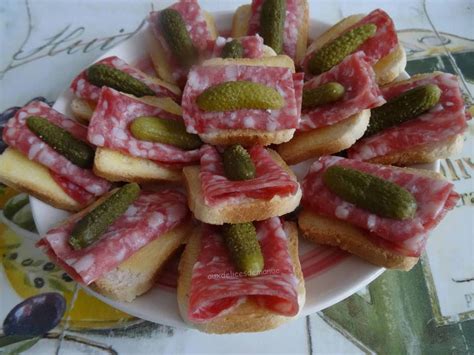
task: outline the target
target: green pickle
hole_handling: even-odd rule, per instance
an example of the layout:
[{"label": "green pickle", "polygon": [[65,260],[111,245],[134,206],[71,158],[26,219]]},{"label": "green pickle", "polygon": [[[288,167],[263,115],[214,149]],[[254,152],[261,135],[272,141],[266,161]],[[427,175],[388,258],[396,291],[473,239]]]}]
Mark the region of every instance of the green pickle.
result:
[{"label": "green pickle", "polygon": [[256,230],[253,223],[242,223],[240,224],[224,224],[222,230],[225,243],[235,266],[238,271],[245,273],[245,276],[258,276],[262,271],[264,267],[264,260],[257,237]]},{"label": "green pickle", "polygon": [[264,44],[270,46],[277,54],[281,54],[283,51],[283,41],[284,27],[286,12],[286,0],[265,0],[262,5],[260,19],[260,34],[264,40]]},{"label": "green pickle", "polygon": [[183,122],[155,117],[142,116],[135,119],[130,126],[130,131],[135,138],[142,140],[167,144],[172,145],[187,150],[198,149],[202,144],[202,142],[198,135],[188,133]]},{"label": "green pickle", "polygon": [[231,41],[226,43],[223,48],[221,55],[222,58],[242,58],[244,54],[244,50],[242,45],[238,40],[234,39]]},{"label": "green pickle", "polygon": [[196,102],[199,108],[204,111],[211,112],[217,112],[230,111],[244,109],[281,109],[284,104],[284,100],[278,91],[273,88],[262,84],[249,81],[229,81],[209,87],[198,96]]},{"label": "green pickle", "polygon": [[358,27],[351,29],[334,40],[326,44],[320,49],[316,51],[308,63],[308,68],[311,74],[317,75],[330,69],[341,62],[346,57],[350,54],[356,51],[358,47],[364,43],[365,41],[376,33],[377,29],[376,25],[372,24],[365,24]]},{"label": "green pickle", "polygon": [[52,148],[74,164],[82,168],[88,168],[92,167],[95,153],[93,148],[86,143],[76,138],[67,131],[60,127],[50,122],[43,117],[31,116],[26,119],[27,126],[31,131]]},{"label": "green pickle", "polygon": [[417,204],[413,195],[406,189],[398,185],[370,174],[365,173],[355,169],[335,165],[328,168],[323,175],[323,180],[326,186],[334,193],[345,200],[382,217],[400,220],[410,219],[414,217],[417,209]]},{"label": "green pickle", "polygon": [[181,15],[178,11],[170,8],[168,8],[161,11],[160,16],[160,20],[161,32],[166,42],[174,57],[178,62],[181,65],[185,67],[189,67],[196,63],[198,58],[198,53],[186,28],[186,24]]},{"label": "green pickle", "polygon": [[99,87],[106,86],[125,93],[133,95],[137,97],[150,96],[155,96],[155,92],[143,82],[120,70],[104,64],[95,64],[87,69],[86,74],[88,82]]},{"label": "green pickle", "polygon": [[306,109],[310,109],[326,104],[338,101],[344,96],[345,91],[344,86],[336,82],[329,82],[313,89],[304,90],[303,93],[302,104],[302,108]]},{"label": "green pickle", "polygon": [[427,84],[407,91],[389,101],[383,105],[371,110],[371,115],[368,127],[363,137],[370,136],[388,128],[398,125],[415,118],[435,106],[439,101],[441,94],[441,90],[437,85],[431,84]]},{"label": "green pickle", "polygon": [[138,184],[134,183],[130,183],[123,186],[110,196],[104,201],[87,214],[75,224],[70,236],[69,241],[70,246],[75,250],[81,250],[93,244],[100,239],[102,235],[117,219],[123,215],[128,208],[138,197],[140,193],[140,188]]},{"label": "green pickle", "polygon": [[236,181],[241,180],[246,180],[255,178],[256,174],[256,169],[254,164],[249,154],[245,148],[240,145],[234,145],[228,147],[224,150],[223,157],[223,162],[224,170],[225,174],[228,179]]}]

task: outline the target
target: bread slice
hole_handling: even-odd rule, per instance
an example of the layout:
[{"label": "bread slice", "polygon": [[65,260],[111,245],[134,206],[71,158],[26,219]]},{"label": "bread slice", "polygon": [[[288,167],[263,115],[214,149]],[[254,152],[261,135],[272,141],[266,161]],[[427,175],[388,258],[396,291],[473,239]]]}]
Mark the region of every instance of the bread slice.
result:
[{"label": "bread slice", "polygon": [[[402,73],[406,66],[406,54],[402,46],[399,44],[393,51],[378,61],[373,67],[376,74],[377,82],[380,86],[391,82],[397,78]],[[362,14],[358,14],[347,17],[343,19],[335,25],[330,28],[320,36],[314,40],[312,44],[308,48],[306,53],[310,53],[321,48],[321,47],[339,37],[342,33],[362,19],[366,15]]]},{"label": "bread slice", "polygon": [[0,182],[15,189],[29,194],[37,198],[54,207],[65,210],[72,211],[78,211],[85,207],[68,195],[55,181],[52,177],[48,169],[42,165],[29,159],[18,151],[9,146],[0,156]]},{"label": "bread slice", "polygon": [[274,67],[278,67],[289,68],[294,74],[295,68],[293,60],[287,55],[276,55],[274,56],[266,56],[259,58],[216,58],[208,59],[201,64],[205,66],[222,65],[240,65],[253,66]]},{"label": "bread slice", "polygon": [[296,164],[305,160],[325,155],[330,155],[339,152],[352,146],[365,132],[369,123],[370,115],[370,110],[366,109],[344,120],[332,125],[295,134],[295,135],[289,142],[282,144],[277,147],[278,152],[288,165]]},{"label": "bread slice", "polygon": [[[295,318],[280,315],[259,306],[252,300],[247,300],[238,306],[230,312],[220,316],[208,322],[201,324],[197,324],[190,322],[187,316],[188,314],[189,296],[191,285],[192,271],[200,252],[201,234],[201,228],[197,228],[193,233],[188,242],[180,261],[177,294],[179,310],[182,317],[186,322],[203,332],[220,334],[244,332],[258,332],[276,328],[282,324]],[[305,301],[305,291],[304,280],[298,255],[298,232],[294,223],[289,222],[285,222],[284,227],[289,235],[289,250],[293,263],[295,273],[299,281],[297,286],[298,294],[298,302],[301,311]]]},{"label": "bread slice", "polygon": [[90,120],[95,109],[95,103],[79,98],[76,97],[71,101],[70,106],[72,112],[75,118],[82,123],[87,124]]},{"label": "bread slice", "polygon": [[[263,220],[276,216],[280,216],[293,211],[299,204],[302,195],[300,187],[296,194],[285,197],[275,196],[269,200],[264,200],[249,198],[244,198],[240,201],[228,203],[222,203],[212,207],[207,205],[204,200],[201,187],[200,170],[199,166],[191,166],[183,168],[183,172],[185,179],[185,183],[188,193],[188,204],[196,219],[200,220],[206,223],[220,225],[227,223],[240,223]],[[280,157],[277,153],[269,149],[269,151],[275,161],[289,173],[292,178],[296,181],[296,176]]]},{"label": "bread slice", "polygon": [[[307,0],[299,0],[298,7],[303,7],[303,20],[301,26],[297,29],[298,33],[296,48],[295,63],[299,64],[303,59],[305,55],[307,44],[309,28],[309,6]],[[245,5],[238,7],[233,17],[231,37],[236,38],[246,36],[248,32],[248,26],[251,15],[251,5]]]},{"label": "bread slice", "polygon": [[112,299],[120,301],[129,302],[133,301],[136,297],[143,294],[153,287],[162,268],[170,258],[188,238],[193,227],[192,221],[187,221],[169,231],[145,246],[135,253],[124,262],[95,281],[90,287],[96,291]]}]

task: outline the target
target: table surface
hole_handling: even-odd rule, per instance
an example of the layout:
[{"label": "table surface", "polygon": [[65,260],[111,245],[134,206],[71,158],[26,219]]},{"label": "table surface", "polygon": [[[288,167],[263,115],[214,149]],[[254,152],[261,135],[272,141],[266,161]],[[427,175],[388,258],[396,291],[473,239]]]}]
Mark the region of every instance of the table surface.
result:
[{"label": "table surface", "polygon": [[[260,353],[474,353],[474,242],[473,207],[474,201],[473,126],[471,121],[462,154],[441,160],[441,172],[454,183],[462,198],[454,210],[432,234],[426,252],[417,266],[408,273],[388,271],[367,287],[345,300],[321,312],[264,333],[217,336],[145,322],[118,311],[85,294],[56,267],[51,267],[43,255],[34,249],[31,242],[0,224],[0,319],[4,319],[11,308],[25,298],[50,290],[63,293],[67,301],[67,309],[62,323],[30,348],[27,353],[63,354],[78,353],[90,354],[255,352]],[[128,38],[141,28],[143,19],[151,8],[158,9],[169,5],[173,1],[113,0],[102,1],[86,0],[4,0],[0,4],[0,112],[12,106],[21,106],[34,97],[42,96],[51,101],[66,87],[77,72],[113,46]],[[332,24],[353,13],[365,13],[378,7],[385,9],[394,19],[401,41],[407,51],[409,74],[441,70],[459,75],[466,102],[472,106],[474,89],[474,4],[473,0],[461,1],[422,0],[404,1],[319,1],[310,1],[310,17]],[[231,10],[249,1],[201,1],[202,8],[213,11]]]}]

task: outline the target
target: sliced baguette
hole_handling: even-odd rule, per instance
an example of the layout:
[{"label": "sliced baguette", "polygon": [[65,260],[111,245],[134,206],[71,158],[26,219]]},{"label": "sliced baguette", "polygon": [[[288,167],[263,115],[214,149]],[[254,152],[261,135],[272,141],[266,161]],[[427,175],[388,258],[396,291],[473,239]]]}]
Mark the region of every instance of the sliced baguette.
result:
[{"label": "sliced baguette", "polygon": [[[187,316],[188,315],[189,295],[191,287],[192,273],[193,268],[199,256],[201,239],[201,227],[194,231],[187,244],[184,252],[180,260],[177,293],[179,310],[182,317],[186,322],[203,332],[220,334],[244,332],[258,332],[276,328],[278,326],[295,318],[279,315],[258,305],[253,300],[247,300],[228,313],[203,324],[198,324],[190,322]],[[299,281],[297,286],[298,294],[298,302],[301,311],[305,301],[305,291],[304,280],[298,256],[298,232],[294,223],[289,222],[285,222],[284,227],[289,236],[289,249],[293,264],[295,273]]]},{"label": "sliced baguette", "polygon": [[79,120],[82,123],[88,124],[90,120],[95,109],[95,103],[90,102],[86,100],[82,99],[76,97],[71,101],[70,106],[72,112],[75,118]]},{"label": "sliced baguette", "polygon": [[[264,200],[249,198],[244,198],[240,201],[229,203],[223,203],[212,207],[207,205],[204,200],[201,187],[200,170],[199,166],[191,166],[183,168],[183,172],[185,179],[185,183],[188,193],[188,204],[196,219],[200,220],[206,223],[220,225],[227,223],[240,223],[263,220],[276,216],[280,216],[293,211],[299,204],[302,195],[300,187],[294,195],[285,197],[275,196],[269,200]],[[296,176],[276,152],[269,150],[274,160],[288,172],[292,178],[296,181]]]}]

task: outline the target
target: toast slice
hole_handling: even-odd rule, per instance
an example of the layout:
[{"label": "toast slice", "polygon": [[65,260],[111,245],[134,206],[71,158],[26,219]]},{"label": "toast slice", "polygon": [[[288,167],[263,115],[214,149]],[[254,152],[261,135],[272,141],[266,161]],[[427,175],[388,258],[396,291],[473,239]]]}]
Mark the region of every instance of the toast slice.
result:
[{"label": "toast slice", "polygon": [[[291,320],[296,317],[289,317],[280,315],[261,307],[251,300],[247,300],[228,313],[203,324],[195,324],[189,321],[187,316],[188,312],[189,296],[191,285],[192,271],[200,252],[201,234],[201,228],[194,231],[187,244],[184,252],[180,260],[177,293],[179,310],[182,317],[187,323],[204,332],[220,334],[244,332],[258,332],[276,328],[280,325]],[[284,227],[289,235],[289,249],[296,275],[299,281],[297,286],[298,294],[298,302],[301,310],[305,301],[305,291],[304,280],[298,255],[298,232],[294,223],[289,222],[285,222]]]},{"label": "toast slice", "polygon": [[[280,216],[289,213],[296,209],[301,199],[302,193],[300,187],[296,194],[285,197],[275,196],[269,200],[264,200],[249,198],[245,198],[240,201],[229,203],[224,203],[214,206],[210,206],[206,205],[202,192],[199,166],[184,167],[183,172],[185,179],[185,183],[188,193],[188,205],[196,219],[200,220],[206,223],[220,225],[227,223],[241,223],[268,219],[269,217]],[[276,152],[269,150],[274,160],[289,173],[292,178],[296,181],[296,176]]]}]

